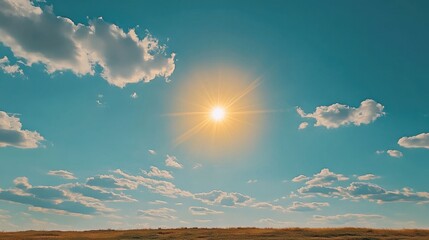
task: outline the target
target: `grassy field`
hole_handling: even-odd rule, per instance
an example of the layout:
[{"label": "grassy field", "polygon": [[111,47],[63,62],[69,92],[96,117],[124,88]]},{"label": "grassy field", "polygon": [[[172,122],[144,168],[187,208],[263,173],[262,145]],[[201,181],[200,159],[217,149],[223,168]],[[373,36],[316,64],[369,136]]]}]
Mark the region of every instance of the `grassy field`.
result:
[{"label": "grassy field", "polygon": [[122,231],[108,230],[86,231],[81,232],[61,231],[36,231],[14,232],[0,232],[0,240],[14,239],[15,240],[24,239],[28,240],[33,239],[77,239],[81,240],[88,239],[113,239],[117,240],[140,239],[232,239],[236,240],[245,239],[264,239],[268,240],[281,239],[292,239],[301,240],[305,239],[316,240],[322,239],[339,240],[400,240],[404,239],[423,240],[429,240],[429,230],[394,230],[376,229],[354,228],[329,228],[325,229],[307,228],[271,229],[248,228],[212,229],[196,228],[184,228],[180,229],[162,229],[130,230]]}]

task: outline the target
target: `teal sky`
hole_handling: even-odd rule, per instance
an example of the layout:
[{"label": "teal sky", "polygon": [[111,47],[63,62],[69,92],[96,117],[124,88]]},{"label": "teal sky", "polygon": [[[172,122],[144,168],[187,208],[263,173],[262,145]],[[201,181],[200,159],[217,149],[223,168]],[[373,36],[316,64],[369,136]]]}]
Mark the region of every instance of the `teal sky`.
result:
[{"label": "teal sky", "polygon": [[[0,0],[0,230],[53,229],[114,229],[198,226],[205,227],[253,226],[262,227],[318,227],[359,226],[398,228],[429,228],[429,194],[429,82],[428,57],[429,51],[429,1],[246,1],[56,1]],[[208,114],[177,116],[173,113],[200,111],[199,104],[212,109],[211,96],[220,93],[224,102],[241,95],[253,84],[257,85],[226,111],[224,123],[216,123]],[[201,129],[182,139],[182,134],[203,121],[209,129],[217,127],[216,133]],[[253,114],[237,114],[242,108]]]}]

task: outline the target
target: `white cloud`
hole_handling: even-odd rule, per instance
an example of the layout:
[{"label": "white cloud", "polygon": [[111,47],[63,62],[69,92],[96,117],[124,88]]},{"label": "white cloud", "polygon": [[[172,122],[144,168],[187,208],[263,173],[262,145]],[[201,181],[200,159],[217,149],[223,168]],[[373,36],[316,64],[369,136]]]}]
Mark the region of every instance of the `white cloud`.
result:
[{"label": "white cloud", "polygon": [[253,184],[258,182],[258,180],[256,179],[251,179],[246,182],[249,184]]},{"label": "white cloud", "polygon": [[137,183],[128,179],[122,178],[116,178],[115,176],[109,175],[98,175],[93,177],[87,178],[86,184],[90,186],[102,187],[102,188],[123,189],[135,189],[139,186],[138,185]]},{"label": "white cloud", "polygon": [[169,179],[173,179],[174,178],[169,171],[163,170],[158,169],[157,167],[151,166],[151,170],[149,172],[143,171],[144,174],[151,177],[157,177]]},{"label": "white cloud", "polygon": [[135,92],[134,92],[129,96],[134,99],[138,98],[138,94]]},{"label": "white cloud", "polygon": [[224,213],[222,211],[218,211],[203,207],[189,207],[188,209],[191,213],[193,215],[207,215],[220,214]]},{"label": "white cloud", "polygon": [[429,149],[429,133],[422,133],[415,136],[407,137],[403,137],[398,140],[398,144],[403,147],[408,148],[424,148]]},{"label": "white cloud", "polygon": [[360,106],[357,108],[344,105],[337,103],[333,104],[329,106],[321,106],[317,107],[313,113],[306,114],[302,109],[298,107],[297,110],[298,114],[303,118],[314,118],[316,122],[315,126],[323,126],[327,128],[337,128],[344,125],[355,124],[353,125],[359,126],[362,124],[368,124],[374,121],[385,114],[383,111],[384,106],[370,99],[361,102]]},{"label": "white cloud", "polygon": [[171,156],[167,155],[167,157],[165,161],[165,165],[169,167],[178,168],[180,169],[183,168],[183,165],[178,162],[176,157],[175,156]]},{"label": "white cloud", "polygon": [[203,202],[211,205],[216,204],[230,207],[234,207],[238,205],[239,205],[243,206],[252,201],[251,197],[240,193],[232,192],[226,192],[218,190],[214,190],[209,192],[201,193],[194,194],[194,198]]},{"label": "white cloud", "polygon": [[21,69],[19,65],[15,64],[13,64],[11,65],[9,60],[7,56],[2,57],[4,58],[0,58],[0,68],[4,73],[9,74],[13,76],[16,74],[24,75],[22,74],[24,74],[22,69]]},{"label": "white cloud", "polygon": [[168,204],[166,203],[168,202],[160,200],[157,200],[149,202],[149,204],[158,205]]},{"label": "white cloud", "polygon": [[377,150],[376,153],[377,154],[379,155],[385,153],[385,151],[383,150]]},{"label": "white cloud", "polygon": [[269,218],[262,218],[263,219],[259,219],[257,222],[265,225],[272,226],[280,226],[282,227],[294,224],[292,222],[280,221]]},{"label": "white cloud", "polygon": [[156,151],[151,149],[149,149],[148,152],[152,155],[156,155]]},{"label": "white cloud", "polygon": [[6,112],[0,111],[0,147],[5,147],[10,146],[18,148],[36,148],[40,146],[40,143],[45,139],[39,133],[35,131],[31,131],[22,129],[22,124],[19,118],[14,115],[8,115]]},{"label": "white cloud", "polygon": [[339,181],[343,181],[348,180],[348,178],[341,174],[337,174],[330,171],[329,169],[325,168],[320,171],[320,173],[315,174],[311,179],[306,182],[307,185],[330,185],[335,182]]},{"label": "white cloud", "polygon": [[308,122],[303,122],[299,124],[298,129],[301,130],[307,128],[308,124]]},{"label": "white cloud", "polygon": [[328,207],[329,205],[329,203],[325,202],[293,202],[292,206],[287,208],[288,211],[298,211],[302,212],[307,211],[312,211],[321,210],[321,207]]},{"label": "white cloud", "polygon": [[401,152],[397,150],[387,150],[387,154],[392,157],[399,158],[403,157],[403,156],[402,152]]},{"label": "white cloud", "polygon": [[175,220],[177,217],[173,214],[177,211],[176,210],[169,208],[160,208],[158,209],[138,210],[138,214],[146,218],[154,220],[156,219],[167,220]]},{"label": "white cloud", "polygon": [[127,32],[114,24],[107,23],[101,18],[89,21],[88,25],[76,24],[70,19],[54,15],[52,8],[41,9],[28,0],[2,0],[0,4],[0,42],[10,48],[16,57],[25,60],[27,65],[31,65],[35,63],[43,63],[48,73],[59,71],[69,70],[79,76],[87,74],[95,75],[94,66],[98,64],[102,69],[101,76],[111,84],[123,88],[127,83],[148,82],[157,77],[168,78],[173,72],[175,68],[175,54],[166,55],[166,46],[160,44],[157,39],[148,34],[142,39],[136,34],[135,30],[131,29]]},{"label": "white cloud", "polygon": [[73,175],[74,174],[70,172],[65,170],[52,170],[48,172],[48,175],[57,176],[61,177],[65,179],[78,179]]},{"label": "white cloud", "polygon": [[358,175],[357,179],[362,181],[366,181],[380,178],[380,177],[373,174],[367,174],[359,176]]},{"label": "white cloud", "polygon": [[299,182],[304,181],[309,179],[310,178],[304,175],[300,175],[292,179],[293,182]]}]

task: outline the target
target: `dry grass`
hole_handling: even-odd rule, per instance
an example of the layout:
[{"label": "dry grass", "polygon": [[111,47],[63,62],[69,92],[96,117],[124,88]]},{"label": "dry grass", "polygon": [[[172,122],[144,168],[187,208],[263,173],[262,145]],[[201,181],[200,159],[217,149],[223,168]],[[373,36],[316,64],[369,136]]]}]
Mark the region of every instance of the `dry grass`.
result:
[{"label": "dry grass", "polygon": [[246,239],[264,239],[269,240],[280,239],[289,240],[287,239],[301,240],[305,239],[314,240],[326,239],[335,240],[409,240],[429,240],[429,230],[416,230],[412,229],[396,230],[377,229],[355,228],[294,228],[280,229],[258,228],[240,228],[218,229],[194,228],[182,228],[180,229],[157,229],[135,230],[118,231],[112,230],[100,230],[76,232],[70,231],[36,231],[14,232],[6,232],[0,233],[0,240],[6,240],[13,239],[15,240],[24,239],[28,240],[35,239],[39,240],[44,239],[74,239],[78,240],[93,239],[112,239],[116,240],[147,239],[211,239],[231,239],[235,240]]}]

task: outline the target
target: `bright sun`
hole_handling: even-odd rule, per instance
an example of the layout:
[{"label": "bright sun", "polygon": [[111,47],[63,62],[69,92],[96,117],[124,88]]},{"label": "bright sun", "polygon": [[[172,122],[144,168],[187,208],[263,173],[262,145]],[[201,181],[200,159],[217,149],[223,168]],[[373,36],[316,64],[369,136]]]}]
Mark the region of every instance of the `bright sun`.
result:
[{"label": "bright sun", "polygon": [[218,122],[219,122],[225,119],[226,112],[224,108],[220,106],[215,106],[211,111],[210,116],[213,121]]}]

